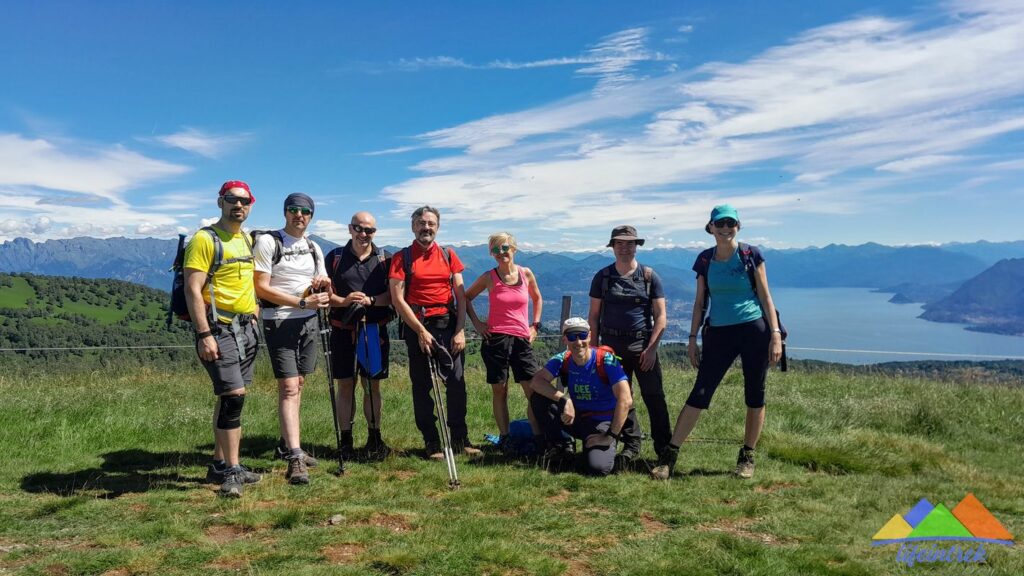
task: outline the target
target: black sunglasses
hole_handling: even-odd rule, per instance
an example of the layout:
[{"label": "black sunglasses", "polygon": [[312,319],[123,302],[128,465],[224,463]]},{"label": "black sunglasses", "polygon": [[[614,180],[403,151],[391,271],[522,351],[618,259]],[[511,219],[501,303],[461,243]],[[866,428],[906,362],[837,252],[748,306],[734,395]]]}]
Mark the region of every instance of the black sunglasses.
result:
[{"label": "black sunglasses", "polygon": [[737,227],[738,221],[732,218],[722,218],[714,221],[714,225],[716,228],[733,227]]},{"label": "black sunglasses", "polygon": [[495,255],[498,255],[504,253],[509,253],[512,248],[509,244],[504,244],[499,246],[495,246],[490,249],[490,252]]},{"label": "black sunglasses", "polygon": [[570,342],[574,342],[587,339],[589,336],[589,332],[572,332],[565,335],[566,339]]},{"label": "black sunglasses", "polygon": [[226,195],[222,197],[225,204],[232,205],[240,202],[244,207],[250,205],[252,201],[251,197],[243,197],[231,195]]},{"label": "black sunglasses", "polygon": [[312,214],[312,210],[307,207],[294,206],[290,206],[286,208],[287,212],[293,215],[301,213],[303,215],[307,216]]},{"label": "black sunglasses", "polygon": [[358,224],[351,224],[352,229],[357,233],[364,233],[368,235],[373,235],[378,229],[371,227],[365,227]]}]

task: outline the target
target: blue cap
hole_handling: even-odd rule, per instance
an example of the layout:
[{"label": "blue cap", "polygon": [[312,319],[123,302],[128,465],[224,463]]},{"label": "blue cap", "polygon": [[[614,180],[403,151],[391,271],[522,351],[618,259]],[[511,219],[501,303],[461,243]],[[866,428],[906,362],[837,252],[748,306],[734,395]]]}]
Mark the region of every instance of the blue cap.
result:
[{"label": "blue cap", "polygon": [[729,204],[722,204],[714,207],[711,212],[710,221],[713,222],[725,218],[731,218],[739,222],[739,218],[737,210]]}]

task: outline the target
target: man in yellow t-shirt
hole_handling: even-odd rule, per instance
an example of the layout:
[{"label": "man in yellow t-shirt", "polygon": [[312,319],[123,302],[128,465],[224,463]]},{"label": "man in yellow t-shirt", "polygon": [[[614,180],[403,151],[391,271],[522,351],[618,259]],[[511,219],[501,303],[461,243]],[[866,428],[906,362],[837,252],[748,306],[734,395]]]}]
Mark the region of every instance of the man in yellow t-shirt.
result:
[{"label": "man in yellow t-shirt", "polygon": [[[221,212],[220,219],[210,227],[196,232],[186,247],[184,267],[185,293],[188,308],[196,333],[196,347],[199,358],[211,377],[215,394],[218,398],[214,412],[214,448],[213,461],[208,468],[207,480],[220,484],[220,496],[240,497],[246,483],[258,482],[262,478],[240,464],[241,415],[247,385],[251,384],[258,343],[255,314],[257,310],[254,285],[254,267],[250,241],[241,226],[249,214],[255,199],[246,183],[241,181],[227,181],[220,188],[217,202]],[[219,244],[222,250],[221,263],[208,283],[207,276],[216,261],[216,251]]]}]

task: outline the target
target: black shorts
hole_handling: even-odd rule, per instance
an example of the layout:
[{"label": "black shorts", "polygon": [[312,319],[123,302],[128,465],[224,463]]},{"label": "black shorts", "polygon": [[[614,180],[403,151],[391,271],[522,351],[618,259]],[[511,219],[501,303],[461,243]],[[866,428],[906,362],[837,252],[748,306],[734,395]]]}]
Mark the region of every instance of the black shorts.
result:
[{"label": "black shorts", "polygon": [[247,322],[239,328],[241,337],[245,342],[245,358],[240,358],[239,351],[235,336],[225,326],[221,325],[219,333],[214,336],[218,345],[219,355],[218,359],[210,362],[199,359],[211,378],[215,395],[220,396],[228,392],[246,387],[252,382],[255,362],[259,344],[255,327],[251,322]]},{"label": "black shorts", "polygon": [[359,364],[356,357],[355,334],[354,330],[333,327],[331,334],[331,344],[332,374],[335,379],[344,379],[353,378],[358,367],[359,374],[366,376],[374,380],[388,379],[389,373],[390,342],[386,324],[380,325],[381,354],[382,368],[381,372],[375,375],[366,374],[366,370]]},{"label": "black shorts", "polygon": [[765,406],[767,372],[769,367],[769,348],[771,333],[763,317],[756,320],[740,324],[719,327],[709,326],[704,333],[701,359],[695,384],[686,402],[691,407],[702,409],[709,408],[712,396],[737,357],[741,359],[744,382],[744,395],[747,408],[760,408]]},{"label": "black shorts", "polygon": [[510,366],[516,382],[522,382],[531,380],[537,370],[536,364],[531,343],[528,338],[504,334],[492,333],[489,337],[483,340],[480,350],[486,369],[488,383],[493,385],[506,383]]},{"label": "black shorts", "polygon": [[308,375],[315,371],[317,360],[317,350],[318,324],[316,315],[305,318],[293,318],[278,320],[264,320],[264,333],[275,378],[281,379]]}]

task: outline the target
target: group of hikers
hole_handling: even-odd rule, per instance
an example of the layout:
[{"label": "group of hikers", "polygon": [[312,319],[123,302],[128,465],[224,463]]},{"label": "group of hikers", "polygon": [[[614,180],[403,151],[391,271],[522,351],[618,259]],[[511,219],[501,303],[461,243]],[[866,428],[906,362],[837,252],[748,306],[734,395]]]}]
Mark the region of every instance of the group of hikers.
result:
[{"label": "group of hikers", "polygon": [[[350,241],[326,254],[306,235],[316,208],[311,197],[297,192],[284,199],[284,228],[251,236],[241,228],[256,200],[245,181],[227,181],[218,190],[220,219],[193,235],[184,251],[184,296],[195,331],[197,353],[212,381],[216,402],[213,415],[214,453],[206,475],[224,497],[237,497],[261,476],[240,463],[241,422],[247,386],[251,384],[261,324],[279,392],[280,441],[274,453],[288,463],[285,477],[291,484],[308,484],[317,460],[301,449],[300,408],[305,378],[315,370],[322,319],[329,318],[328,357],[340,458],[355,456],[352,433],[357,378],[364,382],[363,411],[369,428],[364,453],[381,459],[391,452],[381,434],[380,381],[388,377],[390,345],[387,324],[398,315],[400,336],[407,346],[414,413],[427,458],[439,461],[459,452],[473,459],[482,453],[471,441],[466,423],[467,398],[464,371],[467,317],[483,340],[480,349],[491,391],[500,450],[509,446],[508,382],[510,374],[526,394],[532,440],[546,468],[575,462],[575,439],[581,440],[587,471],[601,476],[631,465],[640,455],[643,430],[635,414],[631,383],[635,376],[650,419],[650,434],[658,460],[650,474],[657,479],[670,478],[680,449],[733,361],[742,358],[747,410],[744,441],[737,460],[736,475],[750,479],[754,469],[754,450],[763,425],[767,369],[782,356],[781,330],[768,287],[763,258],[755,247],[737,243],[739,216],[731,205],[715,206],[705,230],[716,240],[693,264],[698,281],[687,351],[691,363],[698,371],[696,382],[672,430],[664,393],[658,347],[666,327],[665,292],[658,273],[636,261],[637,248],[646,242],[631,225],[615,227],[608,242],[616,261],[596,273],[591,284],[589,317],[570,317],[560,325],[564,349],[539,366],[532,345],[540,330],[543,304],[536,277],[530,269],[516,264],[517,240],[505,231],[489,237],[488,249],[496,264],[466,288],[462,276],[465,267],[454,250],[436,242],[442,214],[433,206],[418,207],[411,215],[412,244],[391,255],[374,244],[376,221],[368,211],[354,213],[348,226]],[[487,291],[488,316],[480,317],[472,301]],[[439,435],[437,412],[447,406],[446,436]],[[435,382],[438,373],[444,382],[444,405]],[[440,356],[445,358],[443,373],[435,370]],[[703,349],[697,347],[696,334],[703,333]]]}]

